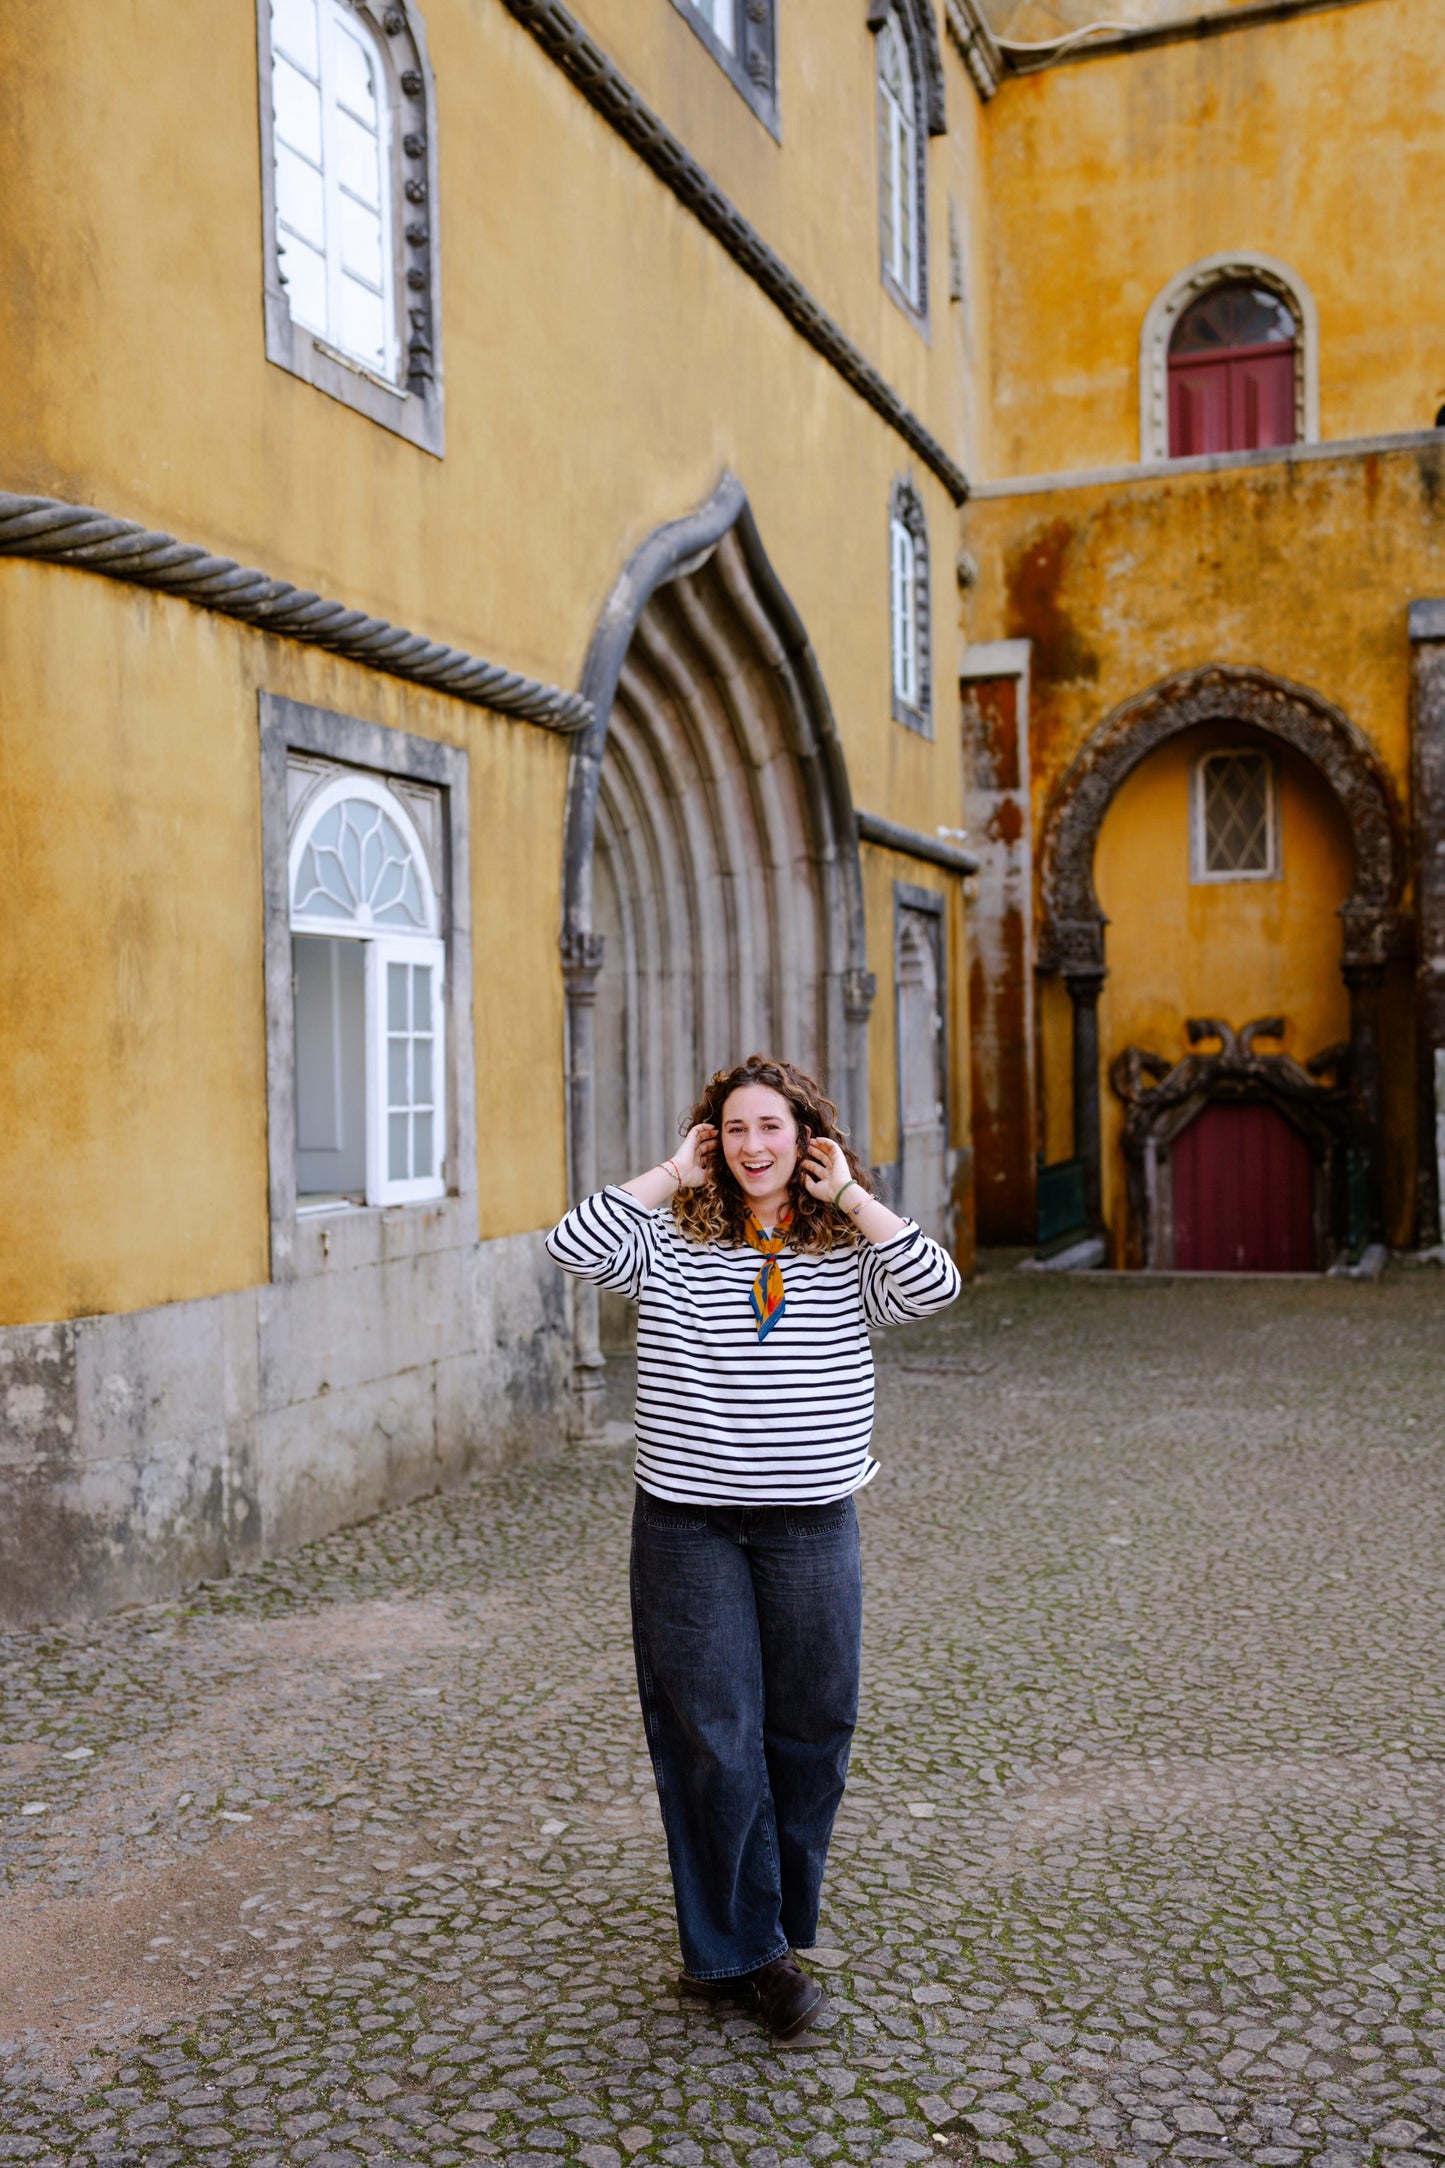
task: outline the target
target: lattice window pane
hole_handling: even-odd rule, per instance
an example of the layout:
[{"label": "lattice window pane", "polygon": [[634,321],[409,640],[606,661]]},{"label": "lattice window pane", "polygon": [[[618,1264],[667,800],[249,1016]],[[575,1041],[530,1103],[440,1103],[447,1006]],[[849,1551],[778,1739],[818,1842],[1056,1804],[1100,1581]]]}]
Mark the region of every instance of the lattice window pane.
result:
[{"label": "lattice window pane", "polygon": [[415,857],[397,824],[371,799],[348,798],[331,805],[314,825],[297,866],[292,893],[292,916],[295,921],[346,921],[360,931],[375,925],[424,932],[428,927],[428,916]]},{"label": "lattice window pane", "polygon": [[1234,752],[1209,756],[1200,767],[1202,868],[1206,875],[1267,875],[1274,871],[1274,831],[1271,763],[1266,755],[1253,752]]}]

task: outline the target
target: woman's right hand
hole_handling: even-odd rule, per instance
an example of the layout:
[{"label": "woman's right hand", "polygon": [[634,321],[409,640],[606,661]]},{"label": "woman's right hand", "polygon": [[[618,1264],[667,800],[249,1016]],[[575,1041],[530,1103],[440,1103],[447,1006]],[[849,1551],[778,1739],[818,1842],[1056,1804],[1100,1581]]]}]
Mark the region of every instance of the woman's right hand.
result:
[{"label": "woman's right hand", "polygon": [[690,1129],[678,1151],[672,1155],[672,1163],[679,1175],[682,1187],[688,1188],[699,1187],[708,1179],[717,1142],[717,1131],[713,1124],[701,1123]]}]

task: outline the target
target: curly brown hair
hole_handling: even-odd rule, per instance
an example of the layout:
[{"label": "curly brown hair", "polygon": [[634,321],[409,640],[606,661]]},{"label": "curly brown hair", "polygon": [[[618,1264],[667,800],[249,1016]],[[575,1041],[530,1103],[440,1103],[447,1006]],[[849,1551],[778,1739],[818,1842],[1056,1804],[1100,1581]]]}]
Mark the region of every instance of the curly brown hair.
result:
[{"label": "curly brown hair", "polygon": [[[732,1092],[750,1085],[768,1086],[786,1100],[800,1129],[835,1142],[842,1148],[852,1177],[865,1190],[872,1186],[839,1125],[836,1107],[813,1078],[791,1064],[756,1053],[734,1067],[713,1074],[696,1106],[678,1122],[683,1136],[699,1123],[711,1123],[720,1133],[708,1177],[700,1186],[676,1191],[670,1206],[681,1234],[691,1242],[742,1246],[750,1208],[723,1156],[720,1139],[723,1107]],[[788,1186],[793,1215],[787,1245],[797,1252],[818,1253],[840,1246],[854,1246],[862,1239],[855,1223],[826,1201],[815,1197],[803,1185],[801,1158]]]}]

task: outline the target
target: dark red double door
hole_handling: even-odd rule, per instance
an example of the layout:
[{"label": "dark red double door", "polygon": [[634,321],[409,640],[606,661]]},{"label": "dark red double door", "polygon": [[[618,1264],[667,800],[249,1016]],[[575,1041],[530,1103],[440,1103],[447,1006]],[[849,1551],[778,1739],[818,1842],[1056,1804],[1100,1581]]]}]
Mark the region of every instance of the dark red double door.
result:
[{"label": "dark red double door", "polygon": [[1316,1270],[1314,1231],[1314,1161],[1307,1141],[1282,1114],[1265,1104],[1221,1103],[1208,1106],[1174,1141],[1171,1157],[1175,1267],[1180,1270],[1269,1272]]}]

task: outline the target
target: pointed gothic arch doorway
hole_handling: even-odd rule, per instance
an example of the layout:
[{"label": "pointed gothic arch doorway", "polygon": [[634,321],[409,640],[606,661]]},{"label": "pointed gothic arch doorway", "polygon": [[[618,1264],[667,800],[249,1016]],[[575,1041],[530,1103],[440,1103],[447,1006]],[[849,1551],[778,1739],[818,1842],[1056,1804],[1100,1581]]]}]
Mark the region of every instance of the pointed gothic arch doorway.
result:
[{"label": "pointed gothic arch doorway", "polygon": [[[570,1188],[574,1199],[659,1159],[676,1142],[678,1119],[710,1072],[763,1048],[821,1074],[862,1154],[868,1156],[867,1027],[873,984],[867,971],[857,831],[844,757],[820,672],[804,629],[767,559],[741,484],[729,474],[701,509],[656,531],[631,558],[600,616],[581,682],[597,719],[574,746],[568,797],[562,947],[568,1018]],[[595,1291],[576,1291],[576,1422],[583,1435],[597,1429],[602,1363]]]}]

